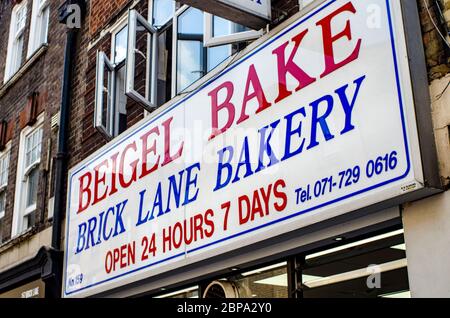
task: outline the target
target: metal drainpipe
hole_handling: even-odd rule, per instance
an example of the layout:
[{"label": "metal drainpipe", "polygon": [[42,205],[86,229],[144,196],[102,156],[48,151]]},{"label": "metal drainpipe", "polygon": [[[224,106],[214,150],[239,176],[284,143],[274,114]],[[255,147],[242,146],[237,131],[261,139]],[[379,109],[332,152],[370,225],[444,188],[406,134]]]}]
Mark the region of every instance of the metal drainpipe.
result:
[{"label": "metal drainpipe", "polygon": [[[62,221],[65,213],[64,195],[65,184],[67,172],[67,161],[68,155],[67,150],[68,130],[70,115],[71,90],[72,82],[72,63],[75,52],[77,28],[67,28],[64,58],[64,65],[62,83],[59,130],[58,137],[58,148],[55,160],[55,177],[54,190],[55,194],[54,203],[54,211],[52,229],[52,237],[51,248],[61,255]],[[52,261],[51,274],[55,283],[53,297],[59,297],[62,284],[62,257]],[[74,4],[79,5],[81,15],[80,20],[81,22],[84,11],[84,0],[67,0],[59,9],[59,23],[66,24],[68,16],[72,13],[68,11],[68,6]]]},{"label": "metal drainpipe", "polygon": [[[65,51],[64,56],[64,62],[63,77],[61,98],[60,115],[58,143],[58,148],[55,160],[55,184],[54,188],[55,194],[52,239],[52,248],[58,251],[61,249],[61,226],[65,211],[64,196],[64,189],[67,171],[67,150],[68,130],[70,115],[71,88],[72,80],[72,63],[75,52],[77,28],[71,28],[67,27]],[[79,12],[81,15],[79,18],[80,24],[83,19],[83,15],[85,11],[85,0],[67,0],[59,9],[59,23],[66,24],[67,20],[72,13],[67,6],[76,5],[80,8]]]}]

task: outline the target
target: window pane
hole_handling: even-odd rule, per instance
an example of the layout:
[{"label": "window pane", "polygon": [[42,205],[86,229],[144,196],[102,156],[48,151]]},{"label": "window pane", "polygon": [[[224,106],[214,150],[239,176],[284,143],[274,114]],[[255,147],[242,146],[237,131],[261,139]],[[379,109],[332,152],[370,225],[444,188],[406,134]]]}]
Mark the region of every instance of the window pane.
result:
[{"label": "window pane", "polygon": [[31,139],[29,138],[27,138],[26,143],[26,167],[28,167],[32,161],[31,154]]},{"label": "window pane", "polygon": [[251,31],[251,29],[242,25],[235,23],[217,16],[213,16],[213,37],[217,37],[229,35],[236,33],[248,31]]},{"label": "window pane", "polygon": [[33,206],[35,203],[36,205],[37,193],[38,185],[39,171],[36,167],[30,173],[28,177],[27,192],[26,208]]},{"label": "window pane", "polygon": [[16,33],[17,32],[24,28],[26,23],[26,7],[25,4],[22,8],[17,11],[16,29]]},{"label": "window pane", "polygon": [[4,158],[0,158],[0,184],[3,185],[4,183],[4,173],[5,173],[4,169],[3,165],[4,167],[4,160],[5,162]]},{"label": "window pane", "polygon": [[2,191],[0,194],[0,214],[3,214],[4,210],[5,212],[6,202],[6,191]]},{"label": "window pane", "polygon": [[231,49],[231,45],[225,45],[223,46],[216,47],[210,48],[208,48],[208,69],[207,67],[208,72],[215,68],[217,66],[231,55],[230,53]]},{"label": "window pane", "polygon": [[115,44],[114,59],[114,63],[118,64],[124,60],[125,60],[126,56],[127,44],[127,38],[128,28],[126,25],[123,29],[118,32],[115,36]]},{"label": "window pane", "polygon": [[[94,126],[107,140],[115,136],[114,123],[115,114],[114,103],[114,86],[113,79],[115,74],[114,65],[104,52],[98,50],[97,55],[96,68],[95,91]],[[113,46],[111,48],[111,55],[115,54]]]},{"label": "window pane", "polygon": [[153,24],[156,26],[162,26],[168,22],[173,16],[175,8],[175,1],[171,0],[154,0],[153,9]]},{"label": "window pane", "polygon": [[171,99],[172,95],[172,89],[171,85],[172,81],[172,55],[173,51],[172,46],[173,32],[173,28],[174,27],[170,26],[163,32],[159,34],[158,39],[158,73],[157,77],[158,81],[158,89],[157,96],[158,100],[157,105],[160,106]]},{"label": "window pane", "polygon": [[40,35],[40,39],[39,44],[42,44],[47,42],[48,27],[49,19],[49,11],[50,11],[49,7],[47,7],[43,10],[41,20]]},{"label": "window pane", "polygon": [[[179,16],[178,21],[177,73],[177,93],[185,89],[213,69],[231,55],[231,45],[227,45],[206,49],[203,45],[203,12],[193,8],[189,8]],[[217,26],[216,31],[223,35],[230,34],[233,23],[221,18],[215,18]]]},{"label": "window pane", "polygon": [[177,63],[178,67],[177,72],[177,84],[178,92],[183,90],[191,84],[202,77],[204,75],[203,66],[203,43],[198,41],[178,41],[178,59]]},{"label": "window pane", "polygon": [[119,134],[123,132],[127,129],[127,99],[125,93],[125,76],[126,68],[127,67],[123,66],[116,70],[116,107],[118,114],[119,123],[118,124],[118,132]]},{"label": "window pane", "polygon": [[9,161],[9,153],[0,158],[0,186],[7,184],[8,180]]},{"label": "window pane", "polygon": [[37,162],[39,162],[41,154],[42,129],[43,128],[39,128],[32,133],[26,137],[25,147],[26,164],[26,168]]},{"label": "window pane", "polygon": [[231,22],[227,20],[217,16],[213,16],[213,35],[214,37],[221,36],[229,35],[231,32]]},{"label": "window pane", "polygon": [[116,70],[116,103],[117,101],[116,107],[117,111],[121,114],[125,114],[127,113],[126,108],[127,99],[125,93],[125,73],[126,69],[124,65],[122,67]]},{"label": "window pane", "polygon": [[203,12],[197,9],[193,8],[188,8],[178,19],[178,33],[180,34],[203,35]]},{"label": "window pane", "polygon": [[4,177],[3,184],[7,184],[8,181],[9,171],[10,155],[9,152],[5,159],[4,163],[3,172]]},{"label": "window pane", "polygon": [[[341,250],[333,249],[306,256],[306,260],[302,272],[302,286],[304,298],[366,298],[389,297],[404,297],[409,295],[409,288],[406,255],[406,248],[404,241],[403,234],[396,231],[384,235],[342,246]],[[381,285],[374,284],[374,280],[368,278],[376,272]]]},{"label": "window pane", "polygon": [[22,55],[24,38],[23,34],[16,40],[14,51],[15,51],[13,61],[13,74],[20,68],[22,60]]}]

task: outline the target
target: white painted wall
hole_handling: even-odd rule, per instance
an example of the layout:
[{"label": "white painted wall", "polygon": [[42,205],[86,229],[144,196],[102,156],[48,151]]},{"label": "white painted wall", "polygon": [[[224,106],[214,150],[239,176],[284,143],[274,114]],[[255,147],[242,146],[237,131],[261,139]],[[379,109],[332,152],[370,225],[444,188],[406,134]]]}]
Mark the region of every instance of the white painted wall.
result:
[{"label": "white painted wall", "polygon": [[[402,215],[405,234],[406,249],[410,286],[412,297],[450,297],[450,190],[441,194],[415,202],[405,204]],[[440,175],[445,184],[450,184],[450,138],[449,134],[450,116],[450,87],[447,87],[450,80],[450,74],[443,78],[432,82],[430,86],[430,91],[432,103],[432,113],[439,163]]]}]

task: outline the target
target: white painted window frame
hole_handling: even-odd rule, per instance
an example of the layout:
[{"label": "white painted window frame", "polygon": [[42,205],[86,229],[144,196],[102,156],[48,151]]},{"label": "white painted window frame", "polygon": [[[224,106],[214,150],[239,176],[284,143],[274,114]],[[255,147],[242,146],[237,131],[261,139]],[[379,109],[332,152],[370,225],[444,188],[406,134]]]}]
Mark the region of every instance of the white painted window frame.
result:
[{"label": "white painted window frame", "polygon": [[[5,147],[5,148],[0,154],[0,160],[6,160],[7,164],[6,173],[6,178],[5,182],[1,183],[1,178],[0,181],[0,194],[4,193],[5,195],[5,208],[6,206],[6,192],[8,181],[9,174],[10,160],[10,156],[11,142],[9,142]],[[5,210],[1,210],[3,211],[0,211],[0,221],[5,215]],[[4,167],[1,168],[4,169]]]},{"label": "white painted window frame", "polygon": [[[157,31],[147,20],[134,9],[129,11],[128,22],[128,39],[126,63],[125,90],[125,94],[132,99],[143,106],[146,111],[151,111],[157,108],[157,54],[158,50]],[[135,62],[135,54],[138,53],[143,54],[136,49],[136,42],[137,26],[138,22],[145,28],[148,34],[147,41],[147,54],[146,59],[147,63],[146,68],[151,71],[146,73],[146,88],[145,97],[135,90],[135,71],[136,67]]]},{"label": "white painted window frame", "polygon": [[173,22],[172,51],[172,89],[171,87],[172,93],[172,98],[176,97],[179,93],[177,91],[177,83],[178,55],[178,20],[179,16],[185,12],[186,10],[190,8],[191,7],[187,5],[183,5],[177,10],[176,10],[173,18]]},{"label": "white painted window frame", "polygon": [[[111,59],[102,51],[97,51],[96,81],[94,115],[94,126],[107,140],[111,140],[118,135],[118,121],[116,99],[116,64],[114,63],[115,45],[115,35],[122,30],[123,27],[128,26],[127,45],[127,54],[125,62],[125,95],[140,104],[146,112],[151,112],[156,108],[157,92],[157,65],[156,61],[157,57],[157,29],[152,26],[149,22],[134,9],[130,9],[127,16],[121,19],[113,28],[111,32],[112,37],[111,46]],[[147,49],[149,56],[146,57],[147,61],[147,69],[151,70],[146,79],[146,93],[144,97],[134,89],[135,63],[136,31],[138,21],[149,33],[149,39]],[[103,114],[102,110],[103,102],[103,85],[105,78],[105,69],[110,75],[110,82],[107,89],[111,97],[107,105],[107,115],[106,126],[103,125]]]},{"label": "white painted window frame", "polygon": [[[113,64],[103,51],[97,51],[96,81],[94,115],[94,126],[108,141],[114,138],[116,134],[115,127],[115,114],[116,110],[115,103],[115,68]],[[103,94],[104,92],[105,68],[108,72],[110,77],[108,83],[107,91],[110,98],[107,103],[106,122],[106,126],[103,125],[103,106],[104,98]]]},{"label": "white painted window frame", "polygon": [[[213,40],[211,37],[213,29],[213,15],[203,12],[204,25],[203,32],[204,30],[203,39],[203,46],[207,48],[224,45],[229,45],[234,43],[257,39],[264,34],[264,30],[256,31],[248,31],[236,33],[228,36],[217,37]],[[173,98],[184,92],[177,92],[177,79],[178,61],[177,57],[178,53],[178,19],[183,13],[191,7],[187,5],[184,5],[175,11],[173,19],[173,28],[172,45],[173,49],[172,60],[172,98]],[[207,36],[209,36],[210,45],[205,45],[205,41],[208,41]],[[205,28],[206,23],[210,23],[210,27]],[[231,45],[229,55],[232,56],[232,48]],[[195,82],[188,87],[183,91],[187,91],[189,87],[195,83]],[[232,26],[232,22],[230,20],[230,27]],[[209,31],[209,35],[204,33]]]},{"label": "white painted window frame", "polygon": [[259,31],[254,30],[232,33],[233,31],[234,22],[228,21],[230,30],[230,34],[223,36],[213,36],[214,32],[214,15],[204,12],[204,47],[212,47],[243,42],[254,40],[260,37],[264,34],[264,29],[258,30]]},{"label": "white painted window frame", "polygon": [[[48,31],[50,16],[50,0],[33,0],[30,30],[30,34],[28,47],[27,58],[30,58],[42,45],[47,44],[48,40]],[[42,30],[45,26],[46,31],[43,39],[41,38]]]},{"label": "white painted window frame", "polygon": [[[117,34],[121,32],[128,24],[128,14],[126,14],[115,24],[111,30],[111,50],[110,61],[114,68],[114,113],[112,114],[113,118],[110,120],[113,120],[114,128],[112,135],[111,133],[111,138],[118,135],[119,129],[119,122],[120,104],[119,106],[120,101],[118,100],[119,96],[117,90],[118,82],[117,84],[118,76],[118,70],[117,66],[118,64],[115,58],[116,38]],[[126,109],[127,97],[125,93],[125,105],[123,105]],[[124,92],[125,90],[125,82],[126,78],[124,78]],[[126,55],[125,58],[125,63],[124,67],[126,68]],[[118,63],[121,64],[122,62]]]},{"label": "white painted window frame", "polygon": [[[41,162],[42,151],[43,129],[42,125],[37,127],[29,132],[25,137],[25,146],[24,157],[26,162],[27,151],[30,149],[27,149],[27,139],[32,135],[36,133],[40,132],[40,140],[37,141],[37,144],[39,144],[39,154],[34,161],[27,165],[25,162],[25,166],[23,174],[23,181],[25,185],[25,190],[24,188],[25,196],[25,203],[28,199],[28,188],[29,176],[31,172],[38,168]],[[25,205],[23,217],[27,216],[35,211],[37,207],[35,202],[34,204],[28,207]]]},{"label": "white painted window frame", "polygon": [[41,161],[42,153],[43,133],[41,139],[41,155],[33,163],[26,167],[26,141],[28,136],[39,129],[43,129],[44,117],[44,113],[38,116],[36,123],[32,126],[28,126],[23,129],[20,134],[19,151],[17,163],[16,181],[16,185],[14,203],[13,221],[12,222],[11,237],[14,238],[19,236],[28,230],[23,228],[24,222],[24,218],[31,213],[35,211],[36,207],[33,209],[30,208],[26,210],[27,186],[28,179],[26,174],[30,172],[33,166],[35,167],[39,165]]},{"label": "white painted window frame", "polygon": [[[24,35],[23,37],[26,26],[27,16],[27,1],[23,1],[15,6],[14,7],[11,14],[11,21],[10,25],[8,43],[7,56],[6,60],[5,67],[4,83],[8,82],[20,68],[22,57],[22,52],[17,52],[19,47],[18,42],[19,39],[22,35],[22,39],[21,41],[25,42]],[[25,19],[22,26],[20,26],[17,30],[18,14],[20,10],[24,10]],[[15,65],[19,65],[19,67],[15,68]],[[25,44],[24,42],[22,45],[22,49]],[[20,59],[20,61],[16,60]]]}]

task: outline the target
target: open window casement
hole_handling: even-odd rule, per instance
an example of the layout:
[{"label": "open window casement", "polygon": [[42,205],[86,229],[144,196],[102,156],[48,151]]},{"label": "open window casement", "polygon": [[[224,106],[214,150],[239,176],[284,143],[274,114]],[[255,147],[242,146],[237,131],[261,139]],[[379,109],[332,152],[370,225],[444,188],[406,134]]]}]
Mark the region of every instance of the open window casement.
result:
[{"label": "open window casement", "polygon": [[212,47],[219,46],[227,44],[231,44],[253,40],[260,37],[265,33],[262,29],[258,31],[249,29],[233,22],[229,21],[205,12],[204,15],[204,47]]},{"label": "open window casement", "polygon": [[99,51],[97,54],[96,87],[94,118],[94,126],[107,140],[112,139],[115,135],[115,68],[104,52]]},{"label": "open window casement", "polygon": [[147,111],[151,111],[156,108],[157,72],[156,62],[158,41],[157,40],[157,30],[143,17],[135,10],[130,10],[128,20],[128,39],[126,65],[125,94],[132,99],[143,106]]},{"label": "open window casement", "polygon": [[121,133],[127,127],[121,127],[119,123],[121,114],[126,114],[126,97],[130,98],[139,104],[147,111],[153,111],[156,107],[156,101],[157,69],[156,65],[157,53],[157,30],[147,22],[147,20],[134,10],[130,10],[128,14],[127,27],[127,46],[125,58],[117,62],[114,51],[112,60],[108,58],[104,52],[97,52],[97,58],[94,123],[95,128],[109,141]]}]

